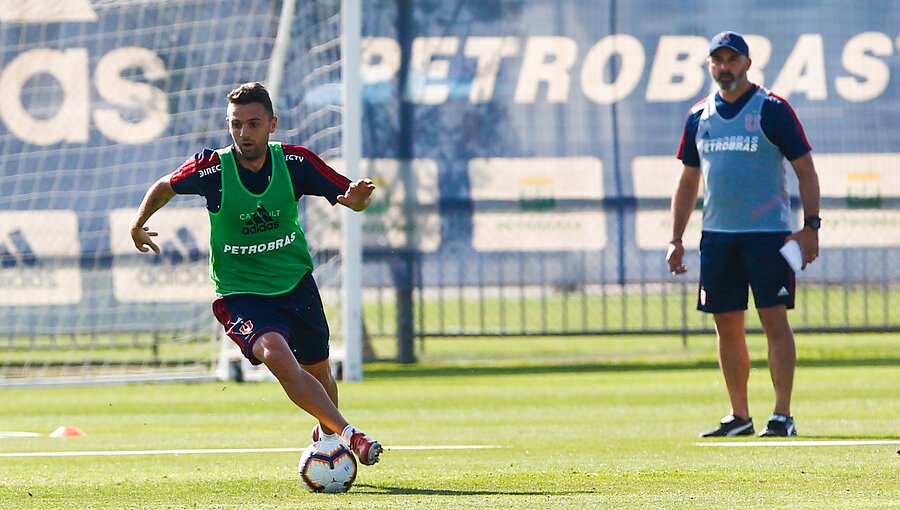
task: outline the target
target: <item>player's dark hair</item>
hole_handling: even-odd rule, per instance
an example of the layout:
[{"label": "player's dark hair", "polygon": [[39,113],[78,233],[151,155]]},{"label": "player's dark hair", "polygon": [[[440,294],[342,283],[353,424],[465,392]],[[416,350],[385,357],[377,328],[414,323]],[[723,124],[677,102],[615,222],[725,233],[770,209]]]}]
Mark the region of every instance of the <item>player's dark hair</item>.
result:
[{"label": "player's dark hair", "polygon": [[241,105],[256,103],[262,104],[265,108],[270,117],[274,117],[274,111],[271,99],[268,92],[262,84],[258,82],[249,82],[241,85],[230,92],[227,96],[229,103]]}]

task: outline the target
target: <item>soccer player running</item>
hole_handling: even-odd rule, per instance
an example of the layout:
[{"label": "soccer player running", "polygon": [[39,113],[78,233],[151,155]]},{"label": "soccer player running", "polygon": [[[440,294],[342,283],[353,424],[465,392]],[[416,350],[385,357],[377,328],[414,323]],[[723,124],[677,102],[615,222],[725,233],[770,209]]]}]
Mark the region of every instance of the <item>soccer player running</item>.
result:
[{"label": "soccer player running", "polygon": [[161,253],[151,238],[159,235],[144,225],[151,216],[178,194],[205,197],[210,221],[210,272],[218,296],[211,307],[217,319],[253,365],[264,363],[279,381],[290,400],[320,421],[313,429],[313,440],[339,433],[364,465],[376,464],[383,447],[347,422],[338,410],[338,388],[329,368],[329,331],[318,289],[312,275],[313,263],[298,217],[298,199],[304,195],[317,195],[356,211],[366,210],[375,187],[370,178],[351,182],[325,164],[315,153],[303,147],[268,141],[277,128],[277,120],[268,91],[259,83],[245,83],[228,94],[226,122],[234,144],[218,150],[206,149],[154,183],[147,191],[129,228],[136,249]]},{"label": "soccer player running", "polygon": [[[788,102],[746,79],[751,63],[749,48],[741,34],[725,31],[711,39],[707,61],[709,71],[720,90],[695,104],[688,115],[677,155],[684,167],[672,200],[673,229],[667,259],[669,271],[676,275],[685,273],[683,235],[698,194],[698,188],[702,178],[704,191],[698,310],[713,314],[718,343],[719,360],[730,399],[731,413],[714,429],[701,433],[700,437],[750,435],[755,434],[748,403],[749,356],[745,336],[744,314],[748,303],[748,285],[752,292],[768,345],[768,362],[775,393],[774,411],[760,436],[795,436],[797,432],[791,412],[791,398],[796,360],[794,337],[786,313],[795,305],[795,275],[778,250],[789,240],[796,240],[802,251],[802,268],[817,259],[820,197],[818,179],[803,128]],[[791,234],[789,193],[787,189],[784,159],[789,161],[797,176],[805,220],[802,230]]]}]

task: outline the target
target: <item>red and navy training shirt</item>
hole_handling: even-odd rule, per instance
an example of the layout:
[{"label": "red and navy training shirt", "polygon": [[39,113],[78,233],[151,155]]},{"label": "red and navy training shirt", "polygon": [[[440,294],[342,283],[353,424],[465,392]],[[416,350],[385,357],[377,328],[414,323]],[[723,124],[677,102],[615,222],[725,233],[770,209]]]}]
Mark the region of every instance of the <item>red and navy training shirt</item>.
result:
[{"label": "red and navy training shirt", "polygon": [[[787,160],[791,161],[811,151],[811,147],[807,139],[803,128],[794,111],[786,100],[770,92],[761,110],[760,128],[765,136],[780,149]],[[704,98],[692,107],[686,120],[681,141],[676,157],[688,166],[700,167],[700,159],[695,140],[699,123],[703,110],[700,106],[709,99]],[[754,85],[732,104],[724,101],[718,92],[715,96],[717,114],[726,119],[732,118],[740,112],[760,86]]]},{"label": "red and navy training shirt", "polygon": [[[282,144],[286,163],[291,178],[295,199],[298,200],[305,195],[326,197],[333,206],[337,201],[337,197],[344,194],[350,185],[350,180],[329,167],[321,158],[309,149],[296,145]],[[171,174],[170,184],[177,195],[200,195],[206,199],[207,209],[212,212],[218,212],[221,202],[221,168],[218,154],[212,149],[207,148],[189,159]],[[266,160],[262,168],[256,173],[237,164],[238,172],[241,181],[250,192],[257,194],[264,192],[272,176],[271,152],[266,150]]]}]

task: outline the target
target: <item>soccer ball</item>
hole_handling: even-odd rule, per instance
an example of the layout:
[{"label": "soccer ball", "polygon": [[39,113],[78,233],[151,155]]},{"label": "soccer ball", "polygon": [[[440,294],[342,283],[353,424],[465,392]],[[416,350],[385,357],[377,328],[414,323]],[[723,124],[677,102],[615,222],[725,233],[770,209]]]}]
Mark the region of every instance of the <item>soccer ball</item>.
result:
[{"label": "soccer ball", "polygon": [[302,453],[299,461],[298,470],[300,478],[312,492],[340,493],[348,491],[354,482],[357,474],[357,462],[352,452],[343,444],[337,440],[323,439],[309,445]]}]

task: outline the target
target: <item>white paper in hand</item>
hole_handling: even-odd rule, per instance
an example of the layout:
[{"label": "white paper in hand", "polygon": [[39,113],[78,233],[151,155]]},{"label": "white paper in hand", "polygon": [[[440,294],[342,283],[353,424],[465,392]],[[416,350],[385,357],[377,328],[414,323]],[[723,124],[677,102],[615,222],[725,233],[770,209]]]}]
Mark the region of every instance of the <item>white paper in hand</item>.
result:
[{"label": "white paper in hand", "polygon": [[799,273],[802,269],[802,252],[796,240],[789,240],[780,250],[780,252],[794,271]]}]

